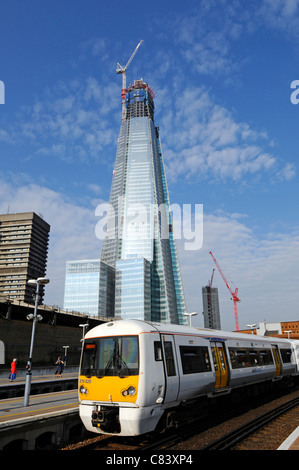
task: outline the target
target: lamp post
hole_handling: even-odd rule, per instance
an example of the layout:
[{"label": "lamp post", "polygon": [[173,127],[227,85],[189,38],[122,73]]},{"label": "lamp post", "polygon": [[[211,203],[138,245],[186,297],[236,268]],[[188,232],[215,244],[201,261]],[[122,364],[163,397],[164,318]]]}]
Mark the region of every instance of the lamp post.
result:
[{"label": "lamp post", "polygon": [[245,326],[249,327],[251,330],[251,334],[254,334],[253,331],[256,326],[257,328],[257,324],[249,324]]},{"label": "lamp post", "polygon": [[288,334],[288,339],[290,339],[290,333],[292,333],[292,330],[286,330],[283,332]]},{"label": "lamp post", "polygon": [[188,321],[188,325],[191,326],[191,317],[194,316],[198,315],[198,314],[197,312],[194,312],[190,313],[184,313],[184,315],[189,317]]},{"label": "lamp post", "polygon": [[64,360],[65,358],[64,363],[64,367],[66,366],[67,358],[67,349],[70,347],[68,346],[63,346],[64,350]]},{"label": "lamp post", "polygon": [[81,324],[78,326],[83,328],[83,333],[82,333],[83,335],[81,340],[79,341],[83,342],[84,341],[85,333],[85,329],[89,327],[89,324],[87,323],[85,324]]},{"label": "lamp post", "polygon": [[[28,280],[28,284],[32,286],[36,286],[35,296],[35,300],[34,313],[32,318],[33,322],[32,327],[32,333],[31,338],[29,358],[27,364],[27,368],[25,388],[24,401],[24,406],[29,406],[29,399],[31,384],[31,378],[32,372],[31,374],[32,359],[34,339],[36,322],[40,319],[37,315],[37,309],[39,293],[39,287],[41,284],[44,285],[50,282],[49,279],[42,277],[35,279]],[[27,316],[31,318],[31,314]]]}]

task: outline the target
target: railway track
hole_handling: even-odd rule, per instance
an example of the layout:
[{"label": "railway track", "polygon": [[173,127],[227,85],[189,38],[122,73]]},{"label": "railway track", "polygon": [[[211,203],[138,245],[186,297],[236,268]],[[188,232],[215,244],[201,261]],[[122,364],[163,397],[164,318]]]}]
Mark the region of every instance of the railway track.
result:
[{"label": "railway track", "polygon": [[176,431],[166,434],[162,439],[152,435],[133,438],[122,438],[115,436],[108,436],[104,435],[96,436],[82,442],[65,447],[65,450],[75,450],[84,451],[89,450],[122,451],[153,451],[170,449],[175,450],[236,450],[248,450],[260,448],[266,450],[276,449],[299,424],[299,389],[288,394],[273,398],[268,402],[247,404],[243,410],[235,408],[233,413],[229,410],[222,414],[217,411],[214,416],[209,416],[208,420],[202,420],[186,428],[180,428]]},{"label": "railway track", "polygon": [[286,437],[298,426],[299,420],[299,397],[297,397],[281,405],[248,422],[243,425],[201,448],[200,450],[276,450],[282,440],[282,423],[285,422],[286,433]]}]

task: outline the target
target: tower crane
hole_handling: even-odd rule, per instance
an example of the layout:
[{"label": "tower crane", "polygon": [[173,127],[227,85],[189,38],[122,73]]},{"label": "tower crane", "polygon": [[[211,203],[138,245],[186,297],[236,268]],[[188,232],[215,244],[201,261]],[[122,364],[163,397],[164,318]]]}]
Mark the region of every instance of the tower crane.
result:
[{"label": "tower crane", "polygon": [[212,287],[213,280],[215,269],[214,267],[213,269],[210,281],[209,282],[209,287]]},{"label": "tower crane", "polygon": [[235,325],[236,331],[239,331],[238,312],[237,311],[237,302],[240,302],[240,300],[238,296],[238,288],[235,289],[235,291],[232,290],[221,269],[219,265],[212,252],[211,251],[209,252],[213,259],[215,263],[215,264],[219,271],[229,291],[232,296],[234,307]]},{"label": "tower crane", "polygon": [[116,72],[118,74],[122,74],[122,88],[121,92],[122,100],[122,120],[124,120],[126,115],[125,99],[127,91],[126,86],[126,72],[128,67],[138,50],[143,41],[142,39],[138,44],[125,66],[121,66],[118,62]]}]

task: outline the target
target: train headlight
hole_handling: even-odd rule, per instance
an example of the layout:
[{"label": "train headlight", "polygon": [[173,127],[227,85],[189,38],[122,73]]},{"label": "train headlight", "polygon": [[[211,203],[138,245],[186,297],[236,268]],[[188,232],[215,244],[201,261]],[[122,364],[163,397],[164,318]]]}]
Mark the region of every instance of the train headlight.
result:
[{"label": "train headlight", "polygon": [[82,385],[81,385],[79,390],[81,394],[86,394],[87,395],[88,394],[88,390]]},{"label": "train headlight", "polygon": [[122,391],[122,395],[125,396],[131,395],[130,396],[137,394],[136,393],[136,389],[132,386],[131,386],[127,389]]}]

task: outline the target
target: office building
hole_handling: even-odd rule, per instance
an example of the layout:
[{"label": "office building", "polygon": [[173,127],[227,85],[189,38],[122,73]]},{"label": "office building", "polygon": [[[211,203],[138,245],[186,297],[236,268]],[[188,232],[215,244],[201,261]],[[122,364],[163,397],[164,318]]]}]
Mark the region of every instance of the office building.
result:
[{"label": "office building", "polygon": [[81,260],[67,261],[66,266],[64,300],[63,309],[69,311],[74,311],[95,316],[114,317],[114,303],[110,300],[114,298],[115,274],[115,270],[99,259],[89,259],[87,260]]},{"label": "office building", "polygon": [[[34,303],[35,292],[35,288],[27,284],[28,279],[36,279],[39,277],[44,277],[46,272],[50,226],[41,216],[31,212],[22,213],[4,214],[0,215],[0,296],[5,298],[14,300],[18,299],[30,303]],[[40,303],[42,303],[44,294],[44,289],[41,284],[39,293],[40,297]]]},{"label": "office building", "polygon": [[141,79],[134,82],[126,91],[124,112],[120,131],[109,204],[106,235],[103,241],[101,260],[116,270],[115,284],[115,314],[123,318],[136,318],[169,323],[186,324],[186,308],[182,281],[177,251],[173,231],[173,225],[159,133],[154,121],[154,103],[153,94],[148,85]]},{"label": "office building", "polygon": [[202,288],[203,311],[204,319],[204,328],[214,329],[221,330],[220,312],[219,303],[218,288],[208,285],[203,287]]},{"label": "office building", "polygon": [[99,274],[100,270],[99,265],[99,260],[94,260],[81,260],[67,261],[66,264],[65,285],[64,298],[64,304],[63,306],[64,310],[75,311],[88,314],[98,315],[99,295]]}]

